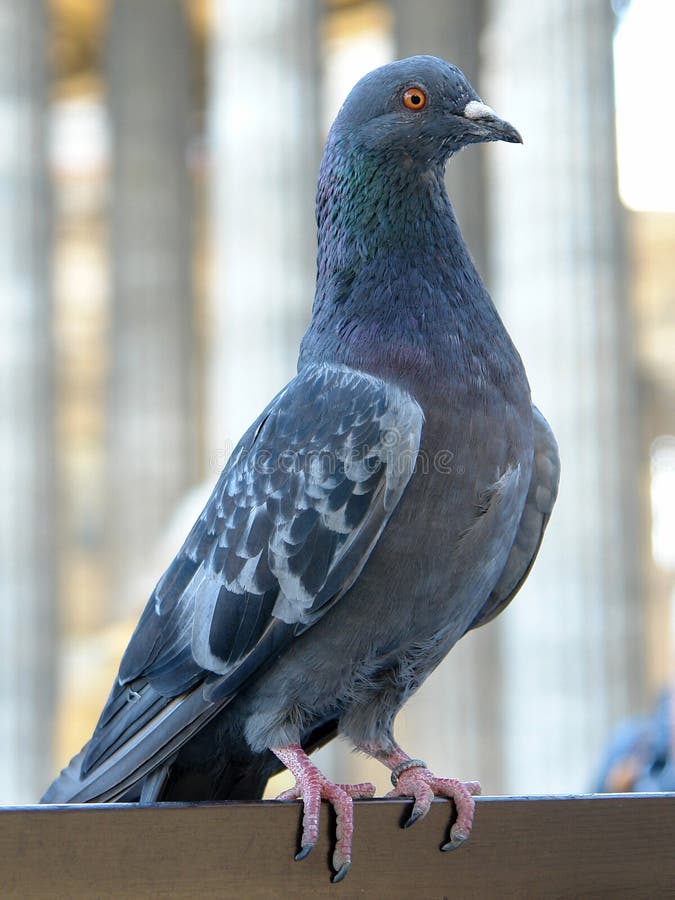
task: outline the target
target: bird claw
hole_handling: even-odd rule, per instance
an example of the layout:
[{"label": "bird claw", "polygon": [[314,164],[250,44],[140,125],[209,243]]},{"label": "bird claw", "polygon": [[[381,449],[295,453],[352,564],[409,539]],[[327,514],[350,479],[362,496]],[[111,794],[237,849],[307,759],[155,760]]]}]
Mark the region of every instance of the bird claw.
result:
[{"label": "bird claw", "polygon": [[453,837],[453,832],[451,829],[451,840],[440,846],[441,851],[450,851],[455,850],[462,846],[464,842],[468,839],[469,835],[461,835],[456,833]]},{"label": "bird claw", "polygon": [[401,772],[396,787],[385,796],[389,798],[410,797],[414,800],[412,812],[403,827],[408,828],[427,814],[435,796],[444,797],[453,801],[455,805],[457,816],[456,820],[450,831],[450,840],[440,848],[444,851],[458,849],[468,838],[472,829],[475,805],[473,797],[481,793],[479,782],[463,782],[453,779],[435,776],[430,770],[416,766]]},{"label": "bird claw", "polygon": [[425,813],[414,807],[413,806],[413,810],[407,820],[403,823],[403,828],[408,828],[415,824],[419,819],[424,817]]},{"label": "bird claw", "polygon": [[353,830],[353,815],[352,796],[363,797],[363,785],[355,785],[352,794],[351,786],[334,784],[317,771],[316,777],[313,773],[298,781],[295,786],[279,795],[276,800],[291,800],[298,799],[303,802],[303,821],[301,849],[295,856],[295,860],[300,861],[307,858],[317,842],[321,800],[326,800],[333,806],[336,816],[336,844],[332,861],[336,872],[332,881],[340,881],[347,875],[351,862],[351,845]]},{"label": "bird claw", "polygon": [[326,800],[333,806],[336,816],[336,843],[332,860],[335,871],[333,882],[339,882],[345,877],[350,867],[353,830],[353,799],[372,798],[375,792],[374,784],[366,783],[350,785],[333,783],[314,765],[299,747],[273,749],[275,754],[288,766],[295,776],[297,784],[277,796],[276,801],[299,800],[303,801],[303,816],[301,848],[294,858],[299,861],[307,858],[318,838],[321,800]]},{"label": "bird claw", "polygon": [[350,860],[347,860],[340,868],[332,878],[332,883],[337,883],[343,880],[347,874],[350,868],[351,862]]}]

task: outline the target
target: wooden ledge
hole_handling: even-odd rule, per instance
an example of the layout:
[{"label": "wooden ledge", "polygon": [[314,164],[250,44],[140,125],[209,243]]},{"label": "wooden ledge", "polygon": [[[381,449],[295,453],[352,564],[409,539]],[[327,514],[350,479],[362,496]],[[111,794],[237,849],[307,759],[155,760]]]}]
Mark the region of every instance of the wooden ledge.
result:
[{"label": "wooden ledge", "polygon": [[117,804],[49,807],[41,806],[0,809],[0,896],[22,898],[240,898],[246,900],[261,898],[402,898],[470,900],[516,898],[624,898],[652,900],[675,896],[675,794],[579,797],[479,798],[471,841],[457,851],[442,853],[438,847],[447,837],[451,806],[436,800],[427,818],[408,830],[399,827],[409,805],[399,801],[372,800],[356,802],[353,865],[345,881],[334,886],[330,881],[329,854],[332,817],[323,805],[321,841],[305,861],[295,862],[300,811],[298,803],[167,804],[143,807]]}]

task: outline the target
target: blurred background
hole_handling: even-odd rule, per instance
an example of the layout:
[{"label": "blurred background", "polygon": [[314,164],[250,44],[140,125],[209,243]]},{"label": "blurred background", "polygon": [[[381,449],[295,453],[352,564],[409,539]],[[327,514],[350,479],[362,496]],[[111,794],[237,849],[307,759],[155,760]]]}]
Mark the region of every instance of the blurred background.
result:
[{"label": "blurred background", "polygon": [[[482,780],[485,793],[575,792],[589,788],[615,722],[648,711],[673,674],[675,579],[675,204],[672,34],[675,30],[675,6],[667,0],[415,0],[50,0],[0,0],[0,804],[32,802],[91,733],[131,631],[151,589],[184,538],[240,433],[294,371],[298,342],[310,314],[314,275],[313,194],[323,139],[344,95],[361,74],[393,58],[429,51],[460,64],[484,99],[523,133],[526,145],[471,148],[449,162],[448,184],[467,242],[526,363],[535,398],[558,435],[563,463],[560,497],[538,563],[516,602],[493,624],[465,638],[398,717],[397,735],[406,748],[444,774]],[[321,765],[337,780],[372,778],[385,791],[389,774],[337,744],[322,751]]]}]

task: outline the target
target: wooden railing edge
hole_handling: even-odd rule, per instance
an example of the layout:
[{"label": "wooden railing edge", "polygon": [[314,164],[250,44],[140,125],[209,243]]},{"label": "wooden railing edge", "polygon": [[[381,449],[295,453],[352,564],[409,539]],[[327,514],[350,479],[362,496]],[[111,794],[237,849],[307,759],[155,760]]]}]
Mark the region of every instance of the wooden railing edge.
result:
[{"label": "wooden railing edge", "polygon": [[344,883],[331,885],[330,852],[335,832],[330,810],[323,805],[320,842],[307,860],[295,863],[300,816],[300,804],[265,801],[250,803],[201,804],[28,806],[0,808],[0,895],[4,897],[235,897],[239,898],[308,897],[450,897],[456,898],[563,897],[653,898],[675,897],[675,794],[479,797],[473,836],[463,848],[447,854],[438,849],[446,839],[453,809],[448,802],[436,801],[426,819],[405,831],[400,826],[410,806],[403,801],[372,800],[356,802],[353,866]]}]

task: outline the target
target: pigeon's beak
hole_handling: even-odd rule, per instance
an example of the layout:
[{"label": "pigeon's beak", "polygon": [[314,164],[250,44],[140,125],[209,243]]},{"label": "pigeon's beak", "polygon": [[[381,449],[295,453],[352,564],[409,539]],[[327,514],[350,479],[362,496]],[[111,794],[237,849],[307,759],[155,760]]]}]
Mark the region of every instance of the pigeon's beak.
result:
[{"label": "pigeon's beak", "polygon": [[499,118],[493,109],[480,101],[472,99],[464,108],[462,112],[463,117],[471,122],[477,128],[482,141],[504,141],[514,143],[523,143],[520,133],[509,123]]}]

